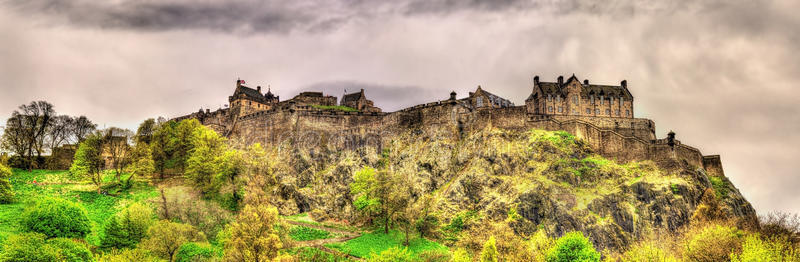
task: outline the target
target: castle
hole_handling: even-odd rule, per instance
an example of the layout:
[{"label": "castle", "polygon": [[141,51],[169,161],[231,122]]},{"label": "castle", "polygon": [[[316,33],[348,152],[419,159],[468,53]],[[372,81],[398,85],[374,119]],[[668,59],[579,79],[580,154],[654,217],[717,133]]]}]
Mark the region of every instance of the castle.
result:
[{"label": "castle", "polygon": [[249,143],[273,144],[298,143],[331,146],[335,148],[349,148],[373,145],[379,147],[394,136],[411,131],[420,133],[447,130],[455,135],[488,127],[521,130],[534,128],[566,131],[585,141],[595,152],[618,161],[652,160],[664,167],[690,166],[705,168],[710,175],[724,175],[718,155],[704,156],[698,149],[681,143],[671,131],[666,138],[657,140],[654,121],[634,117],[633,98],[624,79],[619,85],[591,85],[588,80],[580,81],[574,74],[565,81],[563,76],[559,76],[556,82],[542,82],[537,75],[533,78],[531,92],[523,106],[516,106],[509,100],[488,92],[479,86],[465,98],[457,98],[456,92],[451,92],[449,98],[390,112],[384,112],[368,99],[364,90],[346,95],[337,103],[337,97],[317,92],[303,92],[288,100],[282,101],[268,89],[264,95],[260,86],[254,89],[244,85],[244,81],[237,80],[233,95],[229,97],[230,107],[212,111],[206,109],[176,119],[194,118],[223,135],[242,139]]}]

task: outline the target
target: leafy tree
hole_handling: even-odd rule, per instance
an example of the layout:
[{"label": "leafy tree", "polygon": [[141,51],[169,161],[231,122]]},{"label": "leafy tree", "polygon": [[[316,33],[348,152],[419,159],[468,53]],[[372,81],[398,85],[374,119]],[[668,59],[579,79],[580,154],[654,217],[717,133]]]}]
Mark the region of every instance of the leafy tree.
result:
[{"label": "leafy tree", "polygon": [[225,138],[221,137],[214,131],[205,127],[199,127],[195,129],[190,141],[193,148],[187,162],[186,175],[199,190],[205,195],[213,194],[218,192],[221,185],[217,179],[217,175],[222,167],[222,157],[227,147],[225,143]]},{"label": "leafy tree", "polygon": [[86,210],[77,204],[66,200],[55,198],[43,198],[36,202],[33,206],[28,208],[22,215],[21,222],[21,226],[25,231],[42,233],[50,238],[60,237],[73,238],[84,238],[91,230],[91,224],[88,218]]},{"label": "leafy tree", "polygon": [[104,233],[101,239],[101,247],[106,248],[115,248],[120,249],[133,247],[145,237],[149,228],[153,223],[153,213],[151,208],[138,203],[134,203],[129,206],[118,213],[108,221],[104,228]]},{"label": "leafy tree", "polygon": [[452,262],[471,262],[472,260],[471,256],[470,255],[467,251],[466,249],[460,248],[453,252]]},{"label": "leafy tree", "polygon": [[11,169],[4,164],[5,163],[0,162],[0,204],[11,203],[14,199],[14,193],[11,185],[9,179],[12,175]]},{"label": "leafy tree", "polygon": [[187,242],[205,242],[206,240],[205,235],[190,225],[172,222],[165,220],[161,220],[150,227],[148,231],[148,237],[141,242],[140,246],[150,251],[154,254],[169,261],[173,261],[175,254],[182,245]]},{"label": "leafy tree", "polygon": [[194,146],[195,131],[203,127],[196,119],[181,120],[175,127],[173,135],[168,142],[168,149],[171,154],[170,157],[174,162],[176,167],[182,171],[186,169],[187,162],[193,150]]},{"label": "leafy tree", "polygon": [[57,250],[60,255],[60,261],[69,262],[76,262],[93,261],[93,256],[92,254],[85,244],[77,242],[74,240],[66,238],[55,238],[47,241],[47,245],[51,246]]},{"label": "leafy tree", "polygon": [[713,224],[693,229],[686,233],[685,238],[686,238],[684,256],[689,261],[705,262],[724,261],[729,261],[731,253],[740,253],[742,246],[742,240],[743,232],[734,227]]},{"label": "leafy tree", "polygon": [[147,144],[141,142],[138,143],[132,148],[130,158],[130,164],[126,167],[126,171],[130,174],[124,183],[126,187],[130,187],[132,181],[134,177],[147,177],[155,172],[155,164],[152,157],[152,152],[150,148]]},{"label": "leafy tree", "polygon": [[138,145],[138,143],[150,144],[153,138],[155,131],[157,127],[156,122],[153,118],[149,118],[140,124],[136,132],[135,141]]},{"label": "leafy tree", "polygon": [[98,258],[98,262],[129,262],[133,261],[142,262],[159,262],[164,261],[154,256],[147,250],[139,248],[135,248],[137,249],[113,250],[104,253]]},{"label": "leafy tree", "polygon": [[394,222],[401,222],[404,218],[402,213],[408,204],[410,197],[408,190],[408,183],[403,183],[402,177],[392,172],[382,170],[378,171],[369,167],[365,167],[354,174],[354,181],[350,185],[351,193],[355,198],[354,204],[357,209],[368,216],[376,218],[383,222],[384,229],[384,233],[388,234],[390,225]]},{"label": "leafy tree", "polygon": [[277,208],[265,205],[245,205],[235,221],[230,226],[230,237],[225,243],[225,261],[268,261],[274,258],[278,255],[278,251],[285,246],[281,239],[281,234],[278,230],[286,226],[280,225]]},{"label": "leafy tree", "polygon": [[209,244],[205,243],[187,242],[180,247],[175,257],[175,262],[192,262],[211,261],[215,256],[215,251]]},{"label": "leafy tree", "polygon": [[601,254],[595,250],[592,243],[590,242],[588,238],[584,237],[582,232],[578,231],[574,231],[566,234],[558,239],[554,247],[550,249],[545,261],[552,262],[594,261],[600,261]]},{"label": "leafy tree", "polygon": [[158,210],[159,217],[163,219],[171,220],[192,225],[205,234],[208,238],[215,239],[218,232],[222,230],[228,224],[232,217],[229,211],[222,208],[216,202],[204,200],[196,193],[192,190],[186,187],[171,187],[166,190],[162,195]]},{"label": "leafy tree", "polygon": [[244,158],[244,154],[237,150],[227,150],[219,157],[218,162],[219,164],[217,174],[215,178],[215,183],[229,187],[231,192],[233,205],[238,205],[233,209],[237,208],[242,199],[240,191],[244,185],[244,174],[246,167],[246,163]]},{"label": "leafy tree", "polygon": [[59,261],[61,257],[58,251],[55,247],[49,245],[48,246],[44,235],[37,233],[24,233],[11,236],[3,242],[2,249],[0,249],[0,261],[5,262],[40,262]]},{"label": "leafy tree", "polygon": [[171,154],[169,142],[174,136],[174,126],[178,124],[174,121],[170,121],[157,125],[153,133],[150,143],[151,150],[153,155],[152,156],[156,170],[160,174],[162,179],[164,178],[164,173],[166,169],[172,167]]},{"label": "leafy tree", "polygon": [[130,146],[129,141],[132,135],[131,131],[124,129],[112,127],[105,130],[103,141],[104,145],[108,152],[115,172],[115,179],[118,183],[121,182],[121,175],[123,170],[129,163]]},{"label": "leafy tree", "polygon": [[99,134],[94,134],[87,137],[79,146],[75,154],[73,163],[70,169],[70,173],[75,176],[87,177],[90,181],[96,185],[98,194],[101,194],[101,187],[103,182],[102,177],[102,169],[104,162],[102,155],[103,139]]},{"label": "leafy tree", "polygon": [[497,262],[499,259],[499,257],[496,245],[496,241],[494,236],[491,236],[484,244],[481,253],[481,262]]}]

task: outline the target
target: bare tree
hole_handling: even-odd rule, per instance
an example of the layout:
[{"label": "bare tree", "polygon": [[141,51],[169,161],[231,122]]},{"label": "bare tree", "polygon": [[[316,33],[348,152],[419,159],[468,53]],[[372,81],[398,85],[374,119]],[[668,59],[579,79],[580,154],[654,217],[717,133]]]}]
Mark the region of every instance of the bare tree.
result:
[{"label": "bare tree", "polygon": [[133,135],[130,130],[112,127],[106,130],[104,139],[116,174],[115,178],[117,182],[120,182],[121,174],[129,162],[130,144],[129,142]]},{"label": "bare tree", "polygon": [[12,117],[8,121],[5,133],[11,134],[7,136],[4,133],[3,145],[25,159],[27,170],[33,170],[33,151],[35,150],[38,157],[40,157],[44,148],[44,143],[47,129],[49,126],[52,118],[55,114],[52,104],[45,101],[35,101],[28,105],[22,105],[12,113]]},{"label": "bare tree", "polygon": [[70,137],[76,138],[76,144],[78,144],[84,140],[87,136],[93,133],[97,129],[97,125],[91,122],[87,117],[83,116],[78,116],[80,117],[75,117],[73,121],[73,125],[70,131],[71,132]]},{"label": "bare tree", "polygon": [[69,116],[65,115],[60,115],[53,118],[50,126],[48,130],[48,146],[50,150],[52,150],[64,144],[68,141],[70,135],[70,131],[74,124],[74,119]]},{"label": "bare tree", "polygon": [[0,139],[0,146],[5,150],[9,151],[14,154],[21,157],[25,156],[27,152],[27,146],[25,129],[22,117],[18,114],[13,114],[12,117],[7,120],[3,135]]}]

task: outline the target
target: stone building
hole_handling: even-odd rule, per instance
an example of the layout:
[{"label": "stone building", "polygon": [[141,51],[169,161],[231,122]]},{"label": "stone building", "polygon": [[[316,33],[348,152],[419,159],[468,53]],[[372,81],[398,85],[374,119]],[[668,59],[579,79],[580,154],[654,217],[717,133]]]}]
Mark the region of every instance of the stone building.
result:
[{"label": "stone building", "polygon": [[236,88],[233,95],[229,97],[229,101],[232,111],[239,116],[243,116],[254,112],[268,110],[279,102],[279,97],[272,94],[270,89],[266,94],[261,94],[261,86],[259,86],[255,89],[245,86],[243,80],[236,80]]},{"label": "stone building", "polygon": [[296,105],[309,106],[315,105],[326,106],[333,106],[337,105],[337,97],[328,95],[325,95],[321,92],[303,92],[286,102],[292,103]]},{"label": "stone building", "polygon": [[367,99],[364,93],[364,89],[361,89],[360,92],[353,93],[344,95],[340,103],[341,106],[346,106],[357,110],[363,112],[381,112],[382,110],[374,105],[373,101]]},{"label": "stone building", "polygon": [[460,100],[470,105],[474,108],[501,108],[512,107],[515,105],[513,103],[506,99],[491,93],[487,91],[483,90],[481,86],[478,86],[475,92],[469,92],[469,96]]},{"label": "stone building", "polygon": [[526,100],[526,106],[528,111],[534,114],[547,115],[559,115],[600,117],[633,118],[634,114],[633,107],[633,98],[627,87],[627,83],[624,79],[619,86],[590,84],[588,79],[581,82],[574,74],[564,82],[563,76],[559,76],[557,82],[540,82],[538,76],[534,76],[534,84],[532,93]]}]

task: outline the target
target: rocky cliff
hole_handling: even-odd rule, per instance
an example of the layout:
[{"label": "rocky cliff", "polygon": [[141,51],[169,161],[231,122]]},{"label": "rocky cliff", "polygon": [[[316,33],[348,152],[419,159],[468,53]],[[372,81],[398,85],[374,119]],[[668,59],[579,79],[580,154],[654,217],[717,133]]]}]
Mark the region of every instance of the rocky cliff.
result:
[{"label": "rocky cliff", "polygon": [[619,250],[649,233],[657,231],[676,231],[700,213],[713,209],[720,216],[742,221],[755,221],[755,211],[734,186],[724,176],[709,176],[704,168],[685,164],[663,166],[650,161],[619,163],[596,154],[581,140],[568,133],[538,130],[516,131],[489,128],[465,134],[412,132],[394,137],[385,147],[338,151],[324,144],[304,149],[296,144],[273,148],[272,167],[275,184],[272,190],[278,197],[272,200],[284,215],[309,211],[315,219],[357,220],[348,188],[354,173],[364,167],[385,168],[404,175],[413,187],[413,199],[431,196],[433,212],[445,226],[469,213],[477,221],[507,224],[517,236],[527,237],[541,230],[552,236],[559,236],[570,231],[580,230],[588,234],[598,249]]}]

